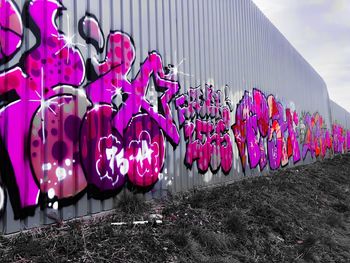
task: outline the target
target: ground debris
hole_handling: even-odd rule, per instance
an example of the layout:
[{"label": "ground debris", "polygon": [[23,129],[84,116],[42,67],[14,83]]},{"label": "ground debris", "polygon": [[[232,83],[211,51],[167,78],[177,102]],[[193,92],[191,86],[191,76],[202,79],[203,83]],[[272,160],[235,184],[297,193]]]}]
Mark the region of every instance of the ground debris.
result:
[{"label": "ground debris", "polygon": [[[203,190],[198,190],[160,200],[145,203],[137,198],[126,196],[120,201],[119,206],[113,213],[97,219],[60,223],[51,227],[37,229],[9,237],[0,237],[0,262],[156,262],[206,262],[210,263],[221,262],[350,262],[350,154],[312,164],[274,172],[273,175],[251,178],[221,187]],[[130,224],[136,221],[149,222],[144,224]],[[117,227],[111,224],[119,222],[123,224]],[[156,224],[158,219],[163,224]]]}]

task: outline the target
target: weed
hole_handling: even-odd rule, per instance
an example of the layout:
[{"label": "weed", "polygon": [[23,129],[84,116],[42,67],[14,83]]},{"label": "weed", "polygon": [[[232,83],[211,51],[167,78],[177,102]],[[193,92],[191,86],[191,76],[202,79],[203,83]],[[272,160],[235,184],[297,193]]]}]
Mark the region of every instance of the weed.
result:
[{"label": "weed", "polygon": [[229,244],[228,239],[225,234],[220,233],[216,233],[212,231],[205,230],[198,227],[194,227],[191,232],[196,241],[203,247],[204,247],[207,253],[211,255],[217,255],[222,253],[228,250],[228,248]]},{"label": "weed", "polygon": [[169,239],[173,241],[176,246],[183,248],[187,246],[189,241],[189,236],[188,232],[184,229],[170,229],[165,233],[164,237]]},{"label": "weed", "polygon": [[134,194],[123,194],[117,205],[117,207],[121,209],[121,211],[127,214],[131,214],[138,213],[145,211],[146,207],[146,204],[143,198],[141,198]]},{"label": "weed", "polygon": [[237,234],[241,234],[241,235],[246,233],[247,227],[246,223],[244,220],[243,215],[240,211],[236,210],[236,211],[230,214],[227,218],[225,222],[226,229],[230,232],[233,233]]},{"label": "weed", "polygon": [[189,200],[189,204],[190,202],[191,207],[196,208],[203,208],[204,206],[204,200],[206,196],[204,191],[200,191],[197,190],[190,196]]},{"label": "weed", "polygon": [[326,222],[329,226],[334,227],[338,227],[343,228],[344,226],[344,224],[342,216],[338,214],[334,213],[333,213],[329,215],[328,215],[326,219]]},{"label": "weed", "polygon": [[334,209],[335,210],[340,213],[345,213],[349,211],[350,211],[350,207],[344,203],[343,202],[339,202],[332,205],[332,206]]}]

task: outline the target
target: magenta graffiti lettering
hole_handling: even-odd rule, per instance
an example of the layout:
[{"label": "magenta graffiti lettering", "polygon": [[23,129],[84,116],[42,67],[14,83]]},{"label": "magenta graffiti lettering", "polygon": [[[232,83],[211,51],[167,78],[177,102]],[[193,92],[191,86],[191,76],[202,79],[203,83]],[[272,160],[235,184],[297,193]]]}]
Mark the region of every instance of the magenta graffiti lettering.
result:
[{"label": "magenta graffiti lettering", "polygon": [[38,109],[33,118],[32,123],[30,147],[31,161],[35,176],[40,186],[41,193],[54,193],[56,197],[60,199],[72,197],[86,188],[87,183],[80,163],[79,150],[79,131],[81,122],[86,110],[87,101],[85,96],[81,93],[74,94],[74,90],[69,90],[69,87],[64,90],[72,95],[57,95],[45,101],[46,105]]},{"label": "magenta graffiti lettering", "polygon": [[[105,36],[97,18],[88,12],[79,21],[78,30],[85,43],[74,43],[79,38],[67,30],[58,30],[57,17],[65,14],[61,0],[36,0],[26,1],[21,14],[13,0],[0,0],[0,64],[6,68],[0,74],[0,217],[6,208],[7,193],[16,218],[23,218],[33,213],[35,207],[58,209],[87,193],[89,198],[105,199],[116,194],[125,187],[144,192],[149,191],[158,181],[163,171],[166,155],[166,141],[175,147],[180,143],[179,125],[182,130],[186,148],[184,163],[191,170],[195,164],[201,174],[222,172],[229,175],[233,165],[233,145],[230,133],[232,129],[244,172],[259,167],[262,172],[268,165],[272,171],[307,158],[324,158],[328,154],[350,151],[350,131],[345,130],[341,125],[334,123],[331,131],[327,130],[326,123],[320,114],[301,113],[301,119],[291,107],[285,107],[273,95],[265,96],[260,90],[246,91],[237,106],[235,113],[235,124],[231,123],[232,104],[229,98],[210,85],[189,88],[187,92],[178,95],[180,88],[176,68],[170,65],[165,70],[162,56],[156,51],[150,51],[142,60],[141,65],[136,65],[136,46],[131,36],[124,32],[112,30]],[[27,40],[23,35],[34,36],[34,43],[23,43]],[[88,57],[84,57],[81,48],[91,47]],[[14,59],[17,52],[28,46],[28,50]],[[171,111],[177,109],[177,121]],[[132,68],[139,71],[131,77]],[[11,62],[12,67],[8,68],[6,62]],[[156,100],[147,99],[155,95]]]},{"label": "magenta graffiti lettering", "polygon": [[158,180],[158,176],[162,169],[164,163],[165,153],[164,137],[162,132],[156,122],[150,116],[144,115],[137,115],[127,129],[127,136],[125,142],[126,155],[130,164],[130,168],[128,172],[129,181],[138,186],[150,186]]},{"label": "magenta graffiti lettering", "polygon": [[298,125],[298,116],[296,112],[288,108],[284,110],[283,106],[271,95],[267,97],[258,89],[254,89],[252,93],[246,91],[243,97],[237,106],[236,115],[236,121],[232,128],[241,159],[243,169],[245,170],[248,160],[251,169],[256,168],[259,164],[260,170],[263,170],[269,162],[270,168],[274,170],[287,165],[291,156],[296,164],[300,159],[300,155],[299,144],[297,138],[296,126]]},{"label": "magenta graffiti lettering", "polygon": [[[179,90],[179,85],[164,73],[162,61],[160,55],[155,52],[151,52],[142,65],[140,70],[134,80],[128,80],[127,76],[130,71],[135,59],[135,48],[131,39],[127,34],[117,31],[112,33],[108,36],[106,59],[101,62],[96,60],[92,61],[93,66],[97,79],[86,86],[86,93],[95,106],[87,114],[82,130],[82,157],[87,176],[88,182],[102,191],[119,189],[124,183],[126,172],[130,182],[136,186],[143,187],[149,187],[156,182],[164,164],[164,133],[173,144],[179,144],[179,134],[169,106],[171,101]],[[150,78],[154,79],[157,91],[161,93],[158,107],[149,103],[146,98]],[[97,167],[109,162],[111,166],[116,166],[106,157],[110,157],[110,151],[114,151],[113,158],[118,163],[116,169],[112,169],[102,175],[99,169],[91,169],[91,162],[98,163]],[[101,147],[101,138],[112,138],[121,146],[107,147]],[[89,134],[91,130],[96,130],[95,125],[102,121],[106,125],[99,125],[99,130]],[[114,107],[118,110],[113,113],[108,108]],[[118,106],[117,98],[121,98],[121,102]],[[105,120],[97,120],[102,117]],[[109,151],[108,155],[103,151]]]},{"label": "magenta graffiti lettering", "polygon": [[341,154],[347,151],[346,140],[346,134],[342,126],[338,124],[334,123],[336,124],[333,124],[332,129],[333,145],[334,153],[339,154]]},{"label": "magenta graffiti lettering", "polygon": [[[19,207],[23,208],[37,205],[39,190],[31,171],[31,165],[35,164],[33,168],[36,178],[40,181],[40,188],[43,193],[48,193],[50,187],[57,183],[55,188],[59,188],[66,178],[71,178],[68,173],[61,181],[50,180],[52,174],[60,171],[58,166],[53,168],[54,161],[60,166],[61,157],[72,160],[73,153],[76,149],[70,149],[63,140],[58,142],[64,156],[55,153],[58,144],[53,142],[45,146],[45,150],[51,153],[46,161],[42,157],[44,148],[42,145],[48,140],[47,136],[55,136],[53,120],[58,113],[54,110],[69,110],[74,117],[74,108],[70,106],[64,106],[60,108],[59,104],[65,103],[67,98],[59,94],[63,92],[62,85],[67,85],[71,87],[78,86],[82,83],[85,74],[84,69],[84,63],[80,53],[74,46],[69,46],[64,35],[60,33],[54,22],[58,11],[62,6],[58,1],[52,1],[36,0],[27,4],[24,10],[32,20],[30,26],[32,28],[40,27],[39,31],[33,30],[39,42],[35,47],[23,55],[20,64],[12,69],[4,72],[0,75],[1,92],[5,93],[15,89],[19,99],[3,108],[0,113],[0,127],[7,127],[7,129],[1,129],[1,137],[7,149],[7,153],[12,164],[16,187],[19,194]],[[57,195],[64,197],[69,197],[80,191],[83,187],[74,189]],[[25,157],[28,145],[32,153],[31,157]],[[38,167],[36,158],[40,158],[44,165]],[[46,173],[51,164],[53,172]],[[54,100],[48,99],[54,96],[58,97]]]},{"label": "magenta graffiti lettering", "polygon": [[17,8],[13,2],[8,0],[0,0],[0,11],[2,15],[0,17],[0,64],[1,64],[9,60],[19,49],[22,43],[23,28],[22,25],[20,15]]},{"label": "magenta graffiti lettering", "polygon": [[[164,72],[161,56],[155,51],[149,53],[133,81],[127,78],[135,59],[135,47],[130,36],[120,31],[111,32],[108,37],[105,60],[89,59],[91,67],[89,72],[85,72],[85,61],[78,48],[81,44],[73,42],[75,36],[67,35],[57,29],[56,20],[63,7],[60,1],[34,0],[27,2],[23,9],[29,22],[28,27],[35,35],[37,43],[33,48],[24,53],[16,66],[0,73],[0,98],[10,98],[0,110],[0,133],[9,167],[5,172],[11,183],[9,192],[16,217],[21,217],[23,209],[36,206],[42,198],[48,201],[48,206],[56,209],[61,206],[60,200],[65,201],[82,192],[89,185],[102,192],[120,190],[127,181],[137,187],[149,187],[156,183],[163,168],[165,155],[165,137],[174,145],[178,145],[180,137],[169,106],[179,89],[179,84],[172,77]],[[7,60],[21,46],[22,24],[19,13],[12,2],[1,0],[0,5],[10,16],[2,16],[0,23],[1,63]],[[104,49],[104,36],[96,18],[88,13],[80,22],[79,32],[88,44],[92,44],[100,54]],[[158,105],[151,105],[146,98],[151,77],[154,81],[158,95]],[[11,39],[11,46],[3,45],[3,38]],[[89,81],[85,87],[81,87],[86,76]]]},{"label": "magenta graffiti lettering", "polygon": [[111,123],[112,115],[116,113],[110,105],[101,105],[93,110],[89,111],[83,123],[81,135],[81,154],[87,180],[91,184],[95,186],[99,189],[110,190],[121,188],[125,184],[126,178],[126,173],[125,171],[128,165],[123,161],[124,155],[123,140],[119,133],[112,129]]},{"label": "magenta graffiti lettering", "polygon": [[200,87],[192,88],[187,92],[176,99],[176,104],[178,111],[179,124],[183,127],[184,135],[186,142],[186,147],[185,164],[191,168],[194,162],[197,162],[198,169],[201,173],[205,173],[210,167],[213,172],[217,172],[221,168],[223,172],[227,174],[231,170],[233,161],[233,152],[231,139],[229,134],[230,120],[230,110],[229,106],[225,105],[221,102],[221,91],[215,91],[212,86],[206,85],[205,90]]},{"label": "magenta graffiti lettering", "polygon": [[102,53],[104,48],[105,42],[104,34],[103,33],[101,29],[97,18],[92,14],[87,13],[80,21],[79,24],[79,31],[81,36],[85,39],[87,44],[92,44],[99,53]]},{"label": "magenta graffiti lettering", "polygon": [[302,152],[303,159],[305,159],[308,152],[310,152],[312,158],[316,158],[320,156],[323,158],[326,156],[328,149],[332,149],[332,143],[331,136],[324,123],[322,116],[316,113],[311,116],[308,112],[302,116],[303,122],[303,139],[301,138],[303,143],[303,147]]}]

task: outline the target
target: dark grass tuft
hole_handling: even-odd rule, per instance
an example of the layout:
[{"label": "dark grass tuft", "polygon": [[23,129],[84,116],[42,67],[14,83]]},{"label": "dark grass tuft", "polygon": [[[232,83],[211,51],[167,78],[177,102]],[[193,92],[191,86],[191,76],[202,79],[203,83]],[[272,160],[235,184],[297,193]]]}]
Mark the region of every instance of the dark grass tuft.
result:
[{"label": "dark grass tuft", "polygon": [[326,218],[326,222],[329,226],[337,228],[335,227],[338,227],[343,228],[344,226],[344,222],[342,216],[342,215],[336,213],[333,213],[329,214]]},{"label": "dark grass tuft", "polygon": [[143,197],[133,194],[129,194],[123,193],[119,201],[118,202],[117,207],[123,212],[127,214],[141,213],[145,211],[147,209],[147,205],[144,200]]},{"label": "dark grass tuft", "polygon": [[247,229],[247,225],[244,218],[243,214],[239,211],[237,210],[233,212],[226,218],[225,222],[225,226],[228,231],[232,233],[237,234],[243,235],[246,233]]},{"label": "dark grass tuft", "polygon": [[181,248],[182,248],[186,247],[189,243],[189,239],[190,237],[188,231],[185,229],[178,229],[174,228],[176,229],[169,229],[164,235],[165,238],[169,239],[177,246]]},{"label": "dark grass tuft", "polygon": [[192,227],[191,232],[193,239],[199,243],[209,255],[216,255],[221,254],[227,251],[229,246],[229,241],[226,235],[222,233],[218,233],[198,227]]}]

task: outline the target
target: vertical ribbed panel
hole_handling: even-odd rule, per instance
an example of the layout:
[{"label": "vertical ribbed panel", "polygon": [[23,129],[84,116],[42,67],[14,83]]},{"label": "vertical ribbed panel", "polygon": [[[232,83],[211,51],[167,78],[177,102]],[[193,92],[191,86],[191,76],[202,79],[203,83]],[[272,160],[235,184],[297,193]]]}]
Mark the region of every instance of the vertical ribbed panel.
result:
[{"label": "vertical ribbed panel", "polygon": [[[29,23],[32,15],[22,15],[22,23],[28,26],[23,31],[22,43],[16,52],[6,58],[0,66],[1,73],[7,91],[13,90],[13,79],[9,78],[12,69],[17,66],[22,70],[23,80],[17,124],[12,118],[16,115],[8,113],[10,107],[17,107],[16,103],[0,108],[0,137],[3,143],[1,186],[6,185],[7,202],[0,223],[1,233],[11,233],[21,230],[55,222],[46,215],[54,213],[59,219],[66,220],[113,209],[119,197],[131,191],[144,194],[147,199],[164,197],[169,191],[177,192],[229,182],[248,176],[270,171],[269,165],[264,169],[244,169],[233,131],[238,104],[246,93],[258,88],[266,97],[272,95],[285,109],[290,108],[298,113],[301,125],[306,115],[318,113],[330,132],[335,121],[346,129],[350,129],[349,114],[329,99],[326,85],[322,79],[250,0],[92,0],[80,1],[62,0],[66,9],[55,21],[61,37],[65,34],[69,38],[61,39],[61,49],[52,54],[51,48],[44,36],[40,37],[40,32],[49,32],[52,21],[40,21],[39,28]],[[203,94],[194,98],[194,103],[208,96],[209,90],[205,85],[212,86],[213,91],[221,91],[221,102],[224,107],[226,97],[231,101],[230,126],[228,131],[233,149],[232,168],[225,172],[219,154],[213,154],[211,147],[202,149],[191,165],[186,160],[186,153],[189,149],[189,144],[198,134],[192,134],[192,139],[185,137],[184,127],[179,122],[179,110],[174,103],[183,95],[197,87],[202,88]],[[19,164],[18,169],[27,173],[16,178],[27,185],[41,186],[38,164],[56,168],[67,167],[56,172],[56,177],[52,177],[51,170],[44,168],[41,195],[30,211],[23,204],[15,208],[18,203],[27,201],[32,193],[28,188],[18,200],[16,190],[12,191],[15,182],[6,150],[16,144],[9,140],[10,125],[18,125],[18,130],[22,124],[30,124],[34,127],[57,125],[48,131],[49,135],[36,131],[36,137],[54,138],[63,142],[78,133],[79,138],[58,147],[58,153],[53,152],[53,143],[43,144],[39,160],[32,156],[40,154],[30,152],[38,142],[27,140],[32,136],[33,130],[17,139],[26,145],[23,151],[23,167]],[[129,166],[128,172],[129,180],[120,187],[114,187],[112,191],[108,180],[95,181],[96,172],[115,176],[115,170],[128,163],[140,163],[137,158],[142,158],[147,166],[147,152],[151,156],[149,168],[158,175],[158,182],[150,182],[147,170],[141,165]],[[31,76],[40,75],[41,68],[48,77],[44,82],[54,84],[41,92],[51,94],[45,99],[57,107],[53,110],[44,105],[45,112],[40,117],[40,102],[34,113],[30,110],[34,92]],[[97,48],[83,37],[80,26],[85,16],[97,22],[104,36],[96,42]],[[161,127],[162,118],[165,110],[159,99],[162,92],[167,92],[175,82],[180,88],[176,95],[167,99],[173,120],[168,118]],[[127,119],[127,113],[120,114],[124,102],[136,105],[140,97],[161,113],[150,118],[152,110],[143,105],[135,111],[131,119]],[[72,62],[76,54],[71,50],[79,51],[84,65],[67,68],[59,52],[68,52]],[[25,62],[38,46],[43,46],[41,57],[47,57],[37,61],[33,72]],[[115,110],[107,121],[101,121],[105,113],[98,109],[88,125],[83,123],[90,117],[92,107],[104,107]],[[95,159],[85,161],[92,151],[102,148],[115,159],[101,164],[104,157],[92,154]],[[60,2],[44,0],[33,0],[29,6],[44,4],[41,17],[48,18],[48,5]],[[21,14],[27,1],[0,0],[0,3],[14,3]],[[198,162],[204,156],[210,158],[210,166],[202,171]],[[88,27],[85,35],[96,40],[98,28]],[[125,53],[131,46],[135,48],[135,58],[132,66],[128,64],[133,52]],[[146,75],[147,69],[144,65],[152,64],[157,73]],[[180,139],[175,143],[172,127],[174,121]],[[160,56],[163,65],[155,65],[151,54]],[[57,74],[48,73],[50,60],[57,62],[52,70],[57,70]],[[91,138],[98,135],[100,141],[90,150]],[[70,116],[79,117],[67,128],[66,119]],[[11,14],[7,11],[0,10],[0,22]],[[115,157],[119,150],[117,140],[126,153],[120,157]],[[80,67],[85,67],[83,82],[76,70]],[[136,181],[130,174],[140,174],[140,169],[146,173]],[[4,47],[11,41],[0,33]],[[122,36],[113,42],[108,40],[114,33]],[[193,121],[210,121],[197,114]],[[212,134],[208,125],[201,130],[203,134]],[[301,163],[316,160],[307,155]],[[61,159],[56,163],[50,161],[55,154]],[[104,129],[109,129],[111,137],[101,134]],[[132,92],[124,92],[128,84],[133,86]],[[62,105],[63,109],[56,113],[51,112]],[[49,182],[57,177],[58,186]],[[166,76],[157,77],[160,71],[165,71]],[[6,97],[0,97],[0,102],[6,103]],[[103,97],[107,90],[112,96]],[[130,71],[122,73],[125,68],[130,67]],[[146,95],[142,95],[142,89],[147,89]],[[88,186],[84,186],[82,180],[87,180]],[[162,147],[164,143],[164,155],[162,159]],[[10,102],[17,101],[10,96]],[[165,162],[158,168],[158,162]],[[300,151],[304,147],[300,141]],[[62,93],[69,97],[62,98]],[[70,175],[73,179],[66,181]]]}]

